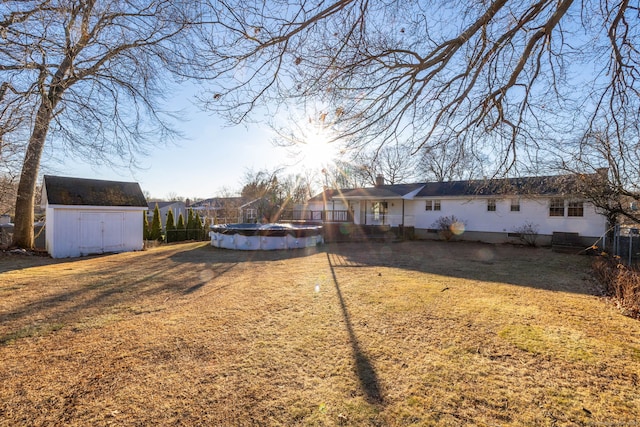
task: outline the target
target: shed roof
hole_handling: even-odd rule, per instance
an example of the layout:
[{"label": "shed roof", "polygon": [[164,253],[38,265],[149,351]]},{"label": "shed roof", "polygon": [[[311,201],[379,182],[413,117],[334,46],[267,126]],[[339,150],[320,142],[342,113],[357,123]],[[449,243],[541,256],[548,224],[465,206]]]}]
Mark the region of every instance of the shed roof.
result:
[{"label": "shed roof", "polygon": [[44,175],[43,193],[46,197],[46,202],[51,205],[105,206],[140,207],[147,208],[147,202],[138,183],[134,182],[123,182]]}]

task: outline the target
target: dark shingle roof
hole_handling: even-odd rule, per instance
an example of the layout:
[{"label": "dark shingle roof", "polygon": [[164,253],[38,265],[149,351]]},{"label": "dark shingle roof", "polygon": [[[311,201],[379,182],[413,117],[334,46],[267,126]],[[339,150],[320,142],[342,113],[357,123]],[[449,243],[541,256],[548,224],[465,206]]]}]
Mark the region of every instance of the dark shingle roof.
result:
[{"label": "dark shingle roof", "polygon": [[426,183],[420,192],[415,197],[461,196],[488,196],[511,195],[548,195],[546,196],[573,194],[579,191],[581,183],[581,175],[559,175],[555,176],[526,177],[495,179]]},{"label": "dark shingle roof", "polygon": [[138,183],[132,182],[122,182],[76,178],[45,175],[44,180],[47,202],[52,205],[108,206],[139,207],[147,207],[147,202]]},{"label": "dark shingle roof", "polygon": [[[557,196],[576,194],[580,192],[581,188],[594,182],[594,178],[598,174],[588,175],[573,174],[575,175],[565,175],[530,177],[442,182],[434,182],[407,184],[386,185],[348,190],[342,190],[339,196],[348,199],[368,198],[385,199],[399,198],[407,196],[418,197],[471,196],[531,195]],[[339,197],[336,193],[333,197]]]}]

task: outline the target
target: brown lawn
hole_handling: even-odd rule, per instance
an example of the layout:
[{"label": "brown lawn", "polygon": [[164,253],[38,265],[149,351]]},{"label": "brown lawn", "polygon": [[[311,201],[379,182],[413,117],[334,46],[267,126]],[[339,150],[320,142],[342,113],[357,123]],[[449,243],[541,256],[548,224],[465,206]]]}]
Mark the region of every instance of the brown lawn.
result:
[{"label": "brown lawn", "polygon": [[621,315],[600,293],[591,276],[588,257],[553,253],[549,250],[452,242],[407,242],[328,245],[320,249],[261,253],[218,250],[200,242],[165,246],[142,252],[67,260],[10,255],[0,256],[0,426],[29,425],[276,425],[360,425],[383,426],[417,425],[542,426],[640,425],[640,322]]}]

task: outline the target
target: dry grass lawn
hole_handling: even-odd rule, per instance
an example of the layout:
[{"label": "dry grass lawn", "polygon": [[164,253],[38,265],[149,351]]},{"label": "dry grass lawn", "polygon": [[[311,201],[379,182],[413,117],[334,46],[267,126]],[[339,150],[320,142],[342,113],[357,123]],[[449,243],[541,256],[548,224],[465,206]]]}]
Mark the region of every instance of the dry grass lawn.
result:
[{"label": "dry grass lawn", "polygon": [[452,242],[408,242],[328,245],[320,249],[262,253],[219,250],[202,243],[169,245],[135,253],[66,260],[10,255],[0,256],[0,426],[78,425],[146,425],[279,426],[308,425],[399,426],[403,425],[558,426],[640,425],[640,322],[621,315],[600,293],[591,276],[588,257],[553,253],[549,250]]}]

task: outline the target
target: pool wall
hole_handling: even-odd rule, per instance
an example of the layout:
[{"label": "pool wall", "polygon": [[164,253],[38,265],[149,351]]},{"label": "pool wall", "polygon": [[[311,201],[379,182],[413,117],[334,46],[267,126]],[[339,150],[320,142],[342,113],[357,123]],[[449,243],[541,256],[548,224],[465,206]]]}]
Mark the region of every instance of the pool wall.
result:
[{"label": "pool wall", "polygon": [[209,235],[211,239],[211,245],[218,248],[238,250],[280,250],[313,247],[323,243],[322,226],[295,226],[287,224],[225,224],[212,226]]}]

